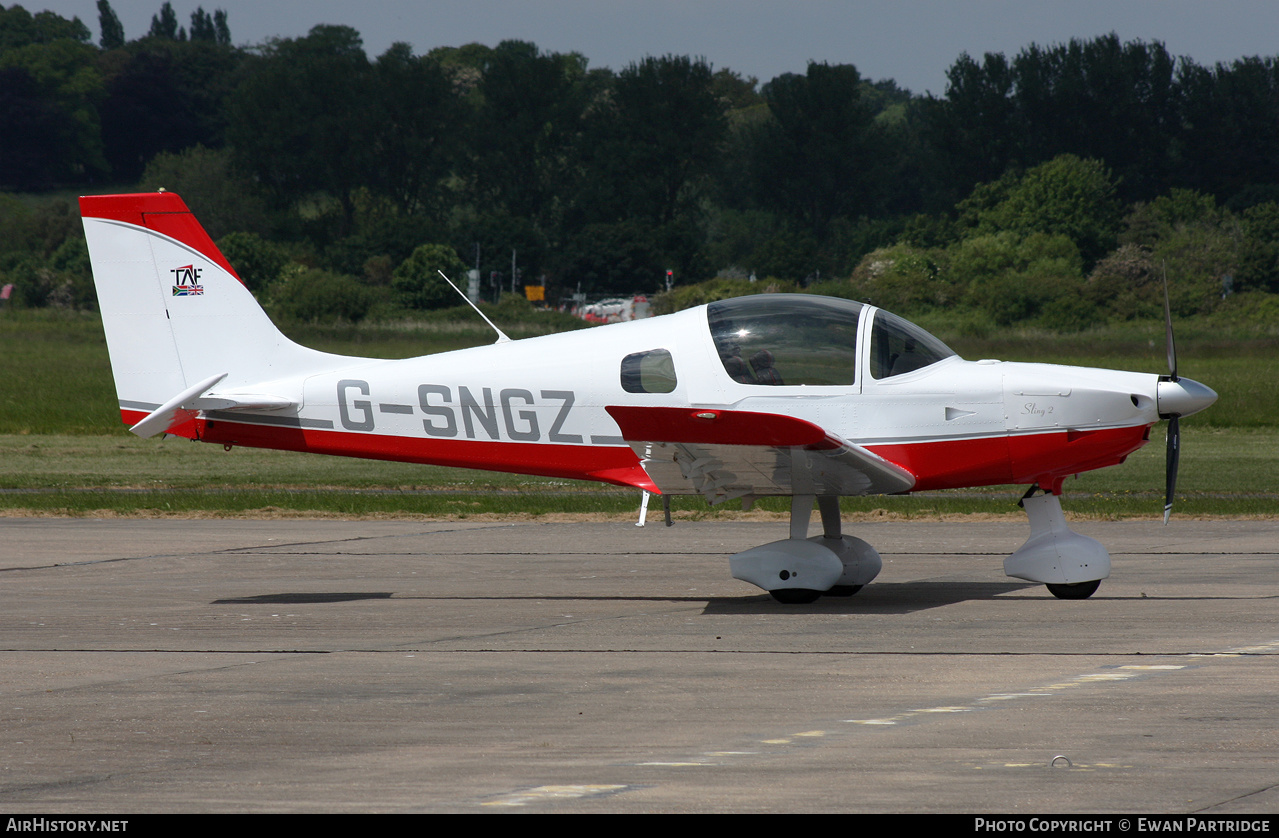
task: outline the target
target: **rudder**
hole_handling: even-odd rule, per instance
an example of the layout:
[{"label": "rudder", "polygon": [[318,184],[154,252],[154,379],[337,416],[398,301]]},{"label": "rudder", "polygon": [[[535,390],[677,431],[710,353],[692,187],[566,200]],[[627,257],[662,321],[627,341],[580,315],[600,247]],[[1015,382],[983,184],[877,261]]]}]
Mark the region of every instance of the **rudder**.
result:
[{"label": "rudder", "polygon": [[264,382],[306,373],[335,357],[299,346],[279,332],[183,201],[175,193],[153,193],[80,197],[80,204],[96,289],[123,421],[132,424],[202,381],[225,374],[218,387],[229,392]]}]

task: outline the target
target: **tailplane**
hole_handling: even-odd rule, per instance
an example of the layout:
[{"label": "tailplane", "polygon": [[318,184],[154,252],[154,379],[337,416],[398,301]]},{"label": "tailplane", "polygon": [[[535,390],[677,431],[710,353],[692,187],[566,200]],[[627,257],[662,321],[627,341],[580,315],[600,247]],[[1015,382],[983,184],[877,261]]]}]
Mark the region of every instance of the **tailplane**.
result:
[{"label": "tailplane", "polygon": [[303,377],[310,372],[352,360],[311,350],[292,342],[277,329],[180,197],[173,193],[154,193],[81,197],[80,204],[95,284],[123,421],[142,437],[175,430],[202,408],[280,410],[301,408]]}]

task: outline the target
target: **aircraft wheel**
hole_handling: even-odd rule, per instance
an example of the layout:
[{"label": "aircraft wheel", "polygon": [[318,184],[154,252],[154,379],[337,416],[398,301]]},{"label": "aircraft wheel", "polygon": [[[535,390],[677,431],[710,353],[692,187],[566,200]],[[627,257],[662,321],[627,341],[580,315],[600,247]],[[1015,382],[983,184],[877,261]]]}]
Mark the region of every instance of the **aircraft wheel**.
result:
[{"label": "aircraft wheel", "polygon": [[856,594],[862,589],[863,585],[837,585],[826,591],[824,595],[838,597],[850,597]]},{"label": "aircraft wheel", "polygon": [[810,589],[792,588],[778,589],[769,591],[770,595],[779,603],[788,604],[806,604],[814,602],[821,596],[823,592]]},{"label": "aircraft wheel", "polygon": [[1061,599],[1080,600],[1088,598],[1094,594],[1100,585],[1100,579],[1091,581],[1073,584],[1046,584],[1047,589],[1056,597]]}]

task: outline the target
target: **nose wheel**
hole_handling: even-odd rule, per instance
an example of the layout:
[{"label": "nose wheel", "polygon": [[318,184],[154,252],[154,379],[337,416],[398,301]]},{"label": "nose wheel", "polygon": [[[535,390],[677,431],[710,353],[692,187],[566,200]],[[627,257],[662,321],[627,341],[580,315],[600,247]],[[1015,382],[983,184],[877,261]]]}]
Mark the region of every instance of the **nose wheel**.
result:
[{"label": "nose wheel", "polygon": [[784,589],[776,589],[769,591],[774,600],[783,604],[808,604],[814,602],[822,595],[823,591],[799,588],[788,588]]},{"label": "nose wheel", "polygon": [[1024,545],[1004,561],[1005,573],[1012,577],[1045,584],[1051,594],[1060,599],[1087,599],[1098,589],[1100,581],[1110,575],[1110,557],[1103,545],[1093,539],[1070,530],[1064,517],[1058,496],[1053,494],[1034,496],[1039,487],[1035,486],[1023,497],[1022,503],[1031,523],[1031,534]]},{"label": "nose wheel", "polygon": [[1057,598],[1069,600],[1080,600],[1089,598],[1098,590],[1101,579],[1073,584],[1046,584],[1047,589]]}]

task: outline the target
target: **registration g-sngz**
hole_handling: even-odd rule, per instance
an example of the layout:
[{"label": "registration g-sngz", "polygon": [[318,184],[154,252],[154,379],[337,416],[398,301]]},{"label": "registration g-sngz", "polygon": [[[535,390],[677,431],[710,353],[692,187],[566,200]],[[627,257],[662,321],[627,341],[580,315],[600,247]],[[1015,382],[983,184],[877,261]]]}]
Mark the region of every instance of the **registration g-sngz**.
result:
[{"label": "registration g-sngz", "polygon": [[[494,393],[494,388],[458,386],[455,401],[453,387],[439,384],[422,384],[417,388],[418,402],[417,408],[425,417],[422,422],[424,433],[433,437],[499,440],[503,437],[512,441],[539,442],[544,438],[537,408],[545,403],[556,410],[544,437],[551,443],[583,443],[583,435],[563,433],[563,428],[576,402],[576,393],[568,390],[539,390],[540,404],[529,389],[503,388]],[[375,413],[372,401],[357,397],[371,395],[367,380],[345,379],[338,382],[337,392],[340,421],[346,430],[371,431],[375,428]],[[414,412],[414,406],[382,403],[378,405],[379,412],[397,414]]]}]

